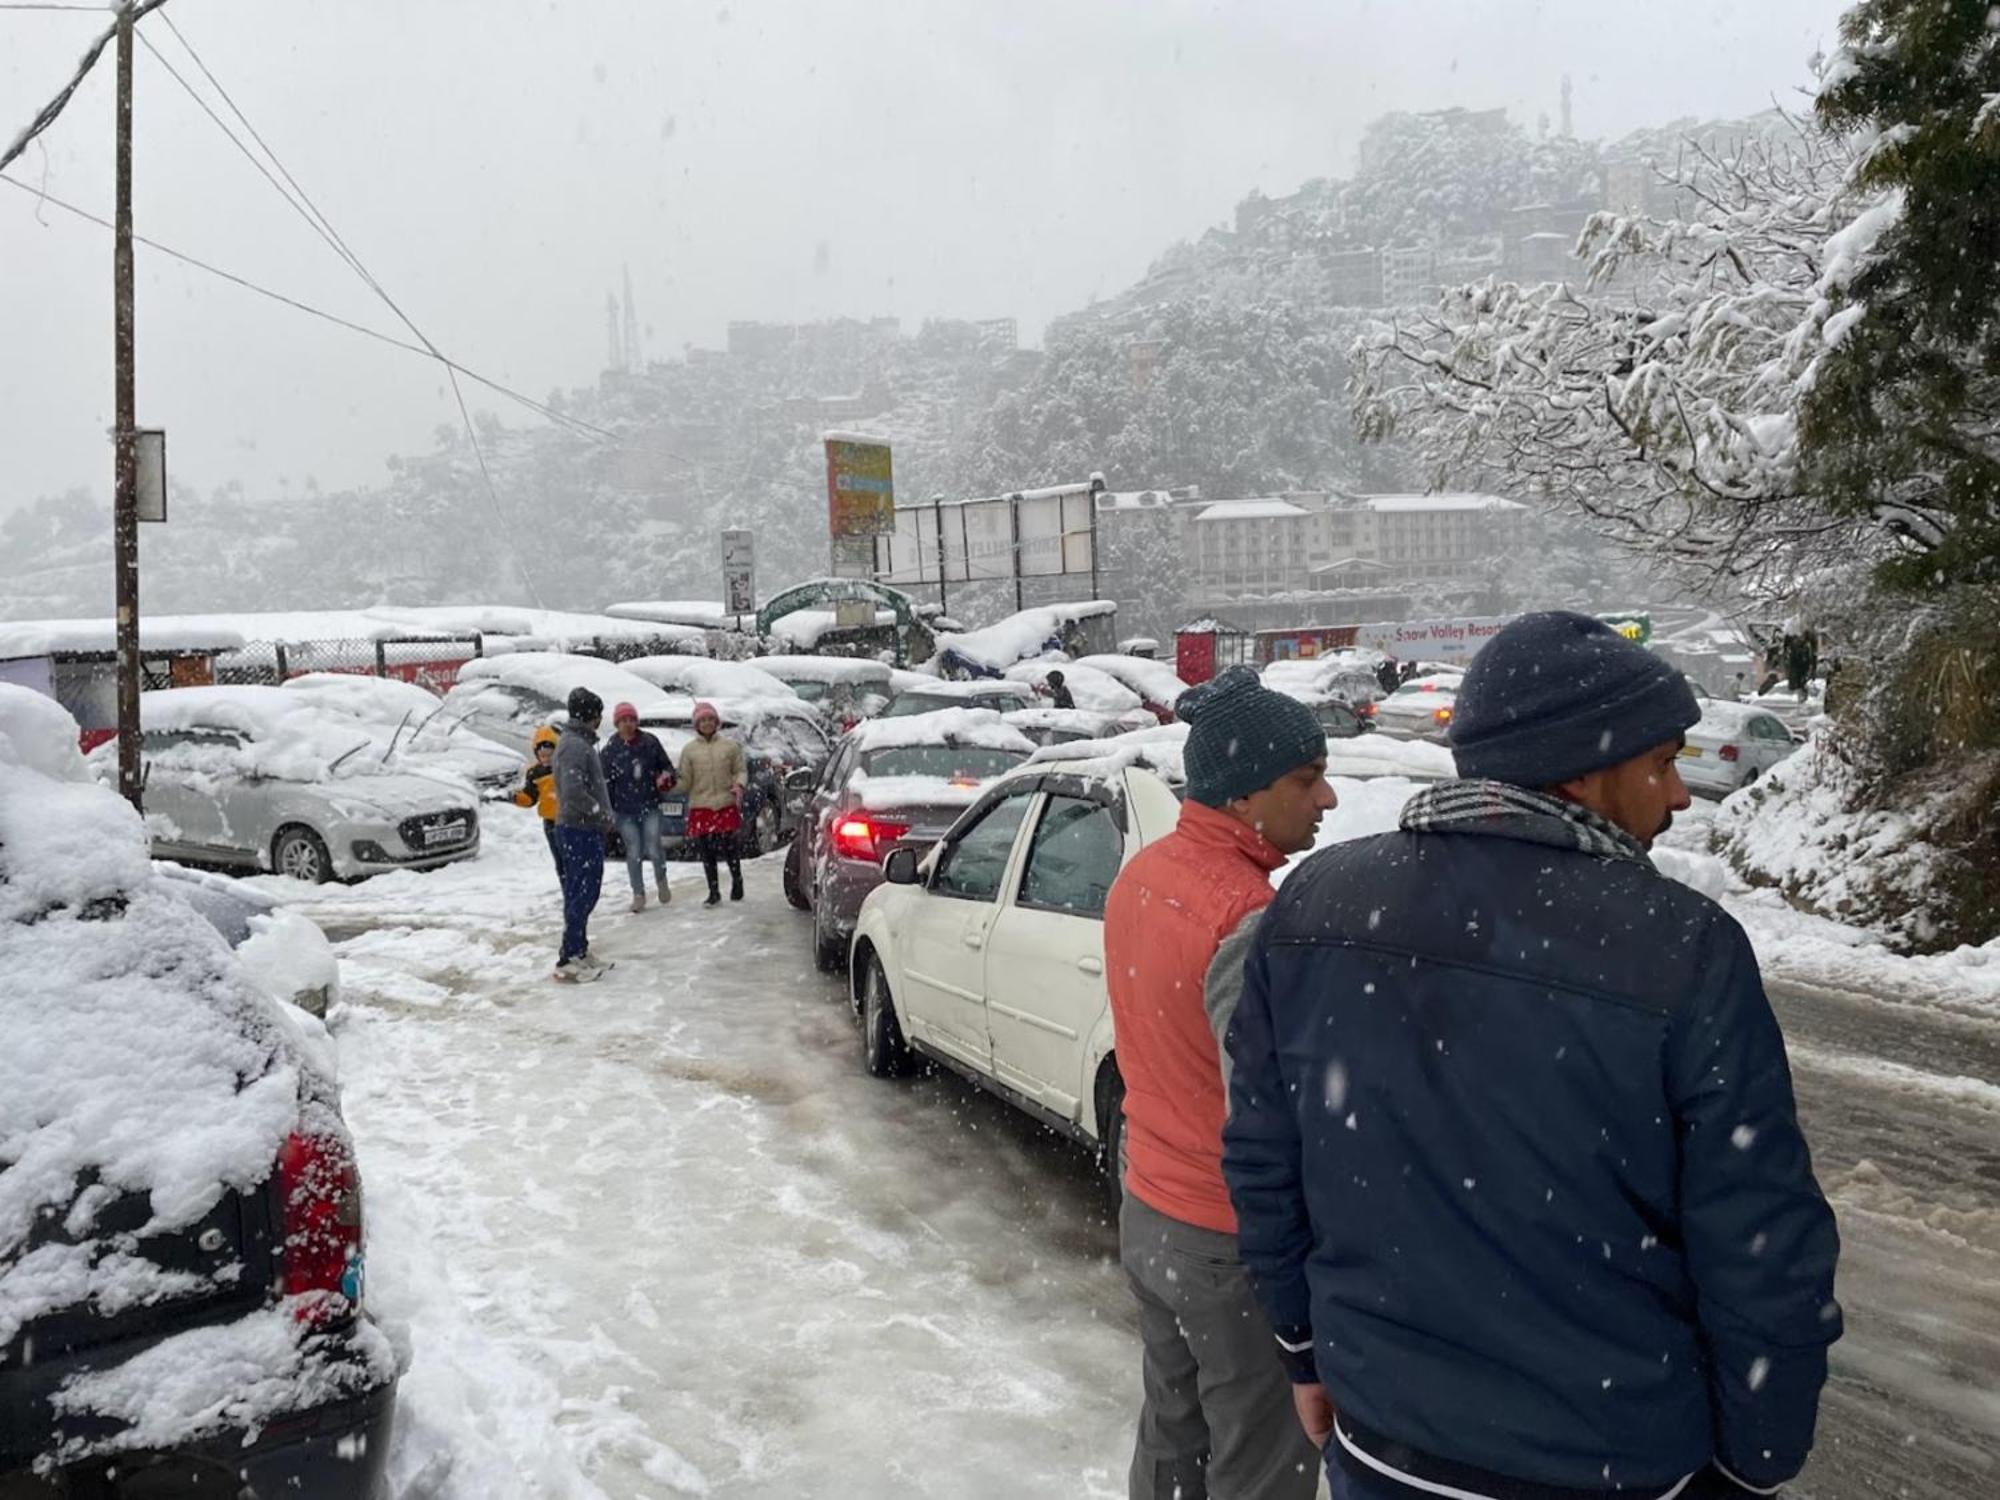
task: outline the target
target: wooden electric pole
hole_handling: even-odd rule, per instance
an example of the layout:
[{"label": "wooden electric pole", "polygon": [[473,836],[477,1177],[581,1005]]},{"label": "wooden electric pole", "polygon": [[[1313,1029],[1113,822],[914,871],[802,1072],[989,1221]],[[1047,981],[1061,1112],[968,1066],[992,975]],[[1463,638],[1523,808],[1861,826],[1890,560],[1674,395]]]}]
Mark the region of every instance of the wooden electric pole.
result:
[{"label": "wooden electric pole", "polygon": [[142,775],[140,751],[140,678],[134,274],[131,189],[132,169],[133,17],[131,0],[125,0],[116,14],[116,173],[114,253],[115,471],[114,557],[116,582],[116,645],[119,790],[135,809],[142,809]]}]

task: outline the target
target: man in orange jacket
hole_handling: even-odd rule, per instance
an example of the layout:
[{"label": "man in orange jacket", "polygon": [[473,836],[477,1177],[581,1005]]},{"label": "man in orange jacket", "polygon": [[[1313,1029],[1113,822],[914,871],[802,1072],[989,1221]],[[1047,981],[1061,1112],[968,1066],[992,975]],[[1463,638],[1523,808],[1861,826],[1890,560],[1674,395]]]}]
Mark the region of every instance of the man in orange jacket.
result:
[{"label": "man in orange jacket", "polygon": [[1141,1312],[1144,1398],[1128,1489],[1133,1500],[1310,1500],[1318,1491],[1320,1460],[1295,1413],[1290,1383],[1238,1256],[1235,1218],[1220,1165],[1227,1090],[1216,1040],[1241,989],[1243,960],[1255,922],[1274,896],[1269,877],[1290,855],[1312,847],[1321,816],[1336,804],[1326,773],[1325,731],[1307,706],[1263,687],[1254,669],[1239,666],[1181,697],[1176,712],[1191,725],[1186,751],[1187,799],[1176,831],[1144,849],[1121,874],[1109,894],[1104,925],[1106,969],[1119,1068],[1126,1087],[1121,1256]]}]

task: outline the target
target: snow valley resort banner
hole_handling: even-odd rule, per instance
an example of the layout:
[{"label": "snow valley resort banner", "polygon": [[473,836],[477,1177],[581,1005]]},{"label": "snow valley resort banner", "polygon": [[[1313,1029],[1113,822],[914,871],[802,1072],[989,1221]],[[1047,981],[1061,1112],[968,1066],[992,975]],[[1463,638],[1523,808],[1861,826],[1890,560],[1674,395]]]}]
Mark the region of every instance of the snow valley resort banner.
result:
[{"label": "snow valley resort banner", "polygon": [[880,440],[863,436],[831,432],[823,435],[826,455],[830,537],[874,537],[894,533],[896,523],[890,446]]}]

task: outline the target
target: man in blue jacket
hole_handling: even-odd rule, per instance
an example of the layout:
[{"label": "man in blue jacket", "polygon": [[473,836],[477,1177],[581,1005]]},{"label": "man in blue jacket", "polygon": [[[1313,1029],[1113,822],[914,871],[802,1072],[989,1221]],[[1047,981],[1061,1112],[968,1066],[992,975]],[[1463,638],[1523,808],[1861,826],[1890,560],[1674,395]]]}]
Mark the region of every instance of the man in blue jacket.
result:
[{"label": "man in blue jacket", "polygon": [[1407,1500],[1442,1494],[1478,1500],[1676,1500],[1772,1493],[1804,1465],[1840,1312],[1832,1291],[1838,1237],[1798,1126],[1785,1050],[1746,934],[1718,905],[1654,870],[1646,851],[1688,801],[1675,761],[1699,707],[1678,671],[1595,620],[1562,611],[1521,617],[1486,645],[1466,676],[1450,733],[1460,777],[1413,797],[1398,832],[1330,847],[1293,873],[1258,930],[1226,1044],[1233,1066],[1223,1162],[1254,1287],[1293,1370],[1295,1405],[1324,1448],[1336,1500]]}]

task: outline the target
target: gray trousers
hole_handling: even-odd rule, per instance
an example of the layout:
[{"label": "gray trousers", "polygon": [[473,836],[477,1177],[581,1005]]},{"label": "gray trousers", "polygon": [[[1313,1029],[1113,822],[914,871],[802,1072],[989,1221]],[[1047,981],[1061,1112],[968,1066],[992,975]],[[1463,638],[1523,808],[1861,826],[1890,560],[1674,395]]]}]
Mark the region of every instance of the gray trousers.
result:
[{"label": "gray trousers", "polygon": [[1271,1329],[1255,1301],[1233,1237],[1162,1215],[1127,1192],[1120,1211],[1121,1260],[1140,1308],[1144,1396],[1129,1484],[1130,1500],[1311,1500],[1318,1492],[1322,1460],[1300,1426]]}]

